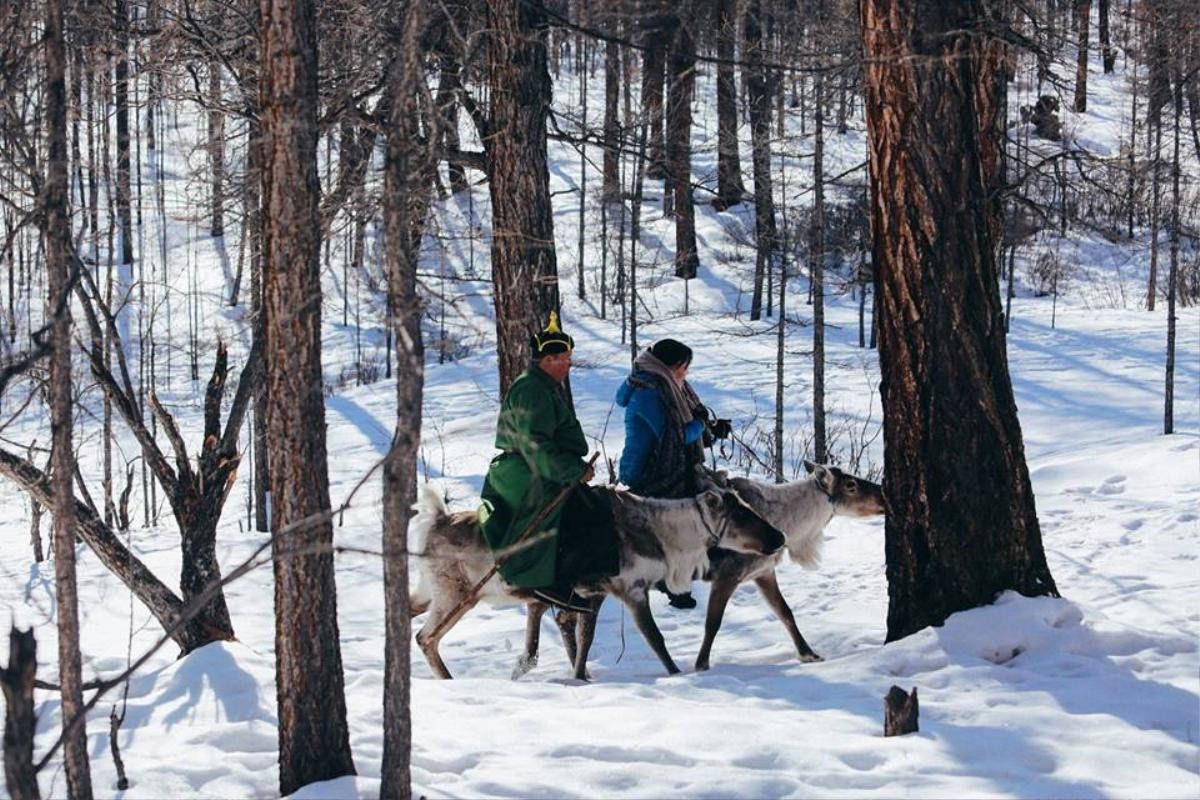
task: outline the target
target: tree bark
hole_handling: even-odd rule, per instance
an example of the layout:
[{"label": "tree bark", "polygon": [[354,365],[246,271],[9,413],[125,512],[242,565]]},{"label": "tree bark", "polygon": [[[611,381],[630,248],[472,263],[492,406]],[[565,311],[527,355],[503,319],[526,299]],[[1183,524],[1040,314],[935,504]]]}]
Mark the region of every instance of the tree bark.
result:
[{"label": "tree bark", "polygon": [[1074,98],[1074,108],[1076,112],[1085,112],[1087,105],[1087,77],[1089,34],[1089,25],[1091,4],[1090,0],[1077,1],[1076,9],[1077,19],[1077,65]]},{"label": "tree bark", "polygon": [[489,126],[493,133],[488,144],[489,184],[493,213],[492,259],[501,396],[529,363],[530,336],[545,324],[549,311],[558,309],[557,269],[548,173],[546,124],[552,87],[547,69],[546,33],[547,23],[544,7],[536,0],[497,0],[488,3],[488,68],[491,82]]},{"label": "tree bark", "polygon": [[396,388],[396,425],[392,443],[384,464],[382,538],[385,606],[384,744],[380,798],[395,800],[411,797],[410,631],[407,542],[408,526],[416,499],[417,459],[420,443],[424,353],[420,324],[422,310],[417,291],[416,275],[428,203],[433,155],[418,149],[418,87],[422,80],[420,38],[427,12],[424,0],[409,0],[397,29],[402,33],[388,78],[387,90],[393,96],[387,135],[383,208],[390,304],[397,345]]},{"label": "tree bark", "polygon": [[0,687],[3,691],[6,709],[3,745],[6,789],[13,800],[40,800],[40,790],[33,761],[33,752],[36,722],[34,703],[34,693],[37,663],[36,656],[36,642],[32,628],[22,633],[14,625],[10,630],[9,662],[7,669],[0,669]]},{"label": "tree bark", "polygon": [[889,503],[884,543],[889,587],[888,642],[943,621],[952,613],[992,602],[1000,592],[1012,589],[1027,595],[1057,594],[1046,564],[1006,360],[1006,349],[991,228],[983,127],[973,94],[982,86],[996,86],[986,41],[995,17],[987,0],[866,0],[862,3],[875,279],[881,305],[879,337],[885,441],[885,484]]},{"label": "tree bark", "polygon": [[75,800],[90,800],[92,793],[85,721],[72,729],[68,726],[83,714],[80,639],[75,551],[76,523],[73,483],[76,467],[72,429],[73,406],[71,364],[71,235],[68,205],[68,169],[63,8],[61,0],[47,0],[45,37],[47,146],[43,217],[48,299],[47,311],[50,327],[50,354],[48,390],[52,443],[51,502],[58,629],[58,653],[64,735],[63,756],[69,796]]},{"label": "tree bark", "polygon": [[811,269],[813,308],[813,444],[815,460],[819,463],[827,463],[829,457],[826,438],[825,383],[824,236],[824,108],[825,76],[819,73],[815,79],[813,176],[814,186],[812,220],[810,235]]},{"label": "tree bark", "polygon": [[[1181,201],[1180,136],[1183,101],[1182,82],[1177,74],[1175,94],[1172,171],[1172,202],[1169,263],[1167,297],[1167,343],[1164,392],[1164,434],[1168,435],[1174,433],[1174,378],[1176,350],[1176,298],[1178,283],[1178,269],[1180,242],[1180,209]],[[1176,10],[1175,20],[1178,30],[1182,23]]]},{"label": "tree bark", "polygon": [[718,0],[716,41],[718,62],[717,70],[718,147],[718,191],[714,206],[719,211],[741,202],[745,194],[740,165],[738,130],[737,97],[733,64],[737,34],[736,0]]},{"label": "tree bark", "polygon": [[667,142],[668,176],[664,191],[672,193],[676,236],[675,263],[675,276],[689,280],[696,277],[699,263],[695,231],[695,211],[691,183],[691,148],[690,141],[692,117],[691,108],[695,79],[695,45],[691,31],[691,2],[681,4],[670,49]]},{"label": "tree bark", "polygon": [[751,321],[761,318],[764,279],[774,256],[776,232],[775,211],[770,171],[771,93],[766,70],[763,66],[762,37],[762,11],[761,0],[750,0],[744,18],[745,65],[743,69],[752,134],[755,208],[756,259],[750,315]]},{"label": "tree bark", "polygon": [[620,199],[620,188],[619,169],[620,127],[618,121],[618,103],[620,92],[620,66],[621,56],[618,44],[615,40],[606,41],[605,54],[605,106],[604,129],[603,192],[604,202],[613,202]]},{"label": "tree bark", "polygon": [[224,236],[224,224],[223,220],[225,168],[224,147],[224,113],[221,107],[222,95],[221,65],[215,58],[208,61],[208,74],[209,78],[207,119],[208,125],[208,151],[210,167],[210,199],[211,209],[210,232],[213,237]]},{"label": "tree bark", "polygon": [[[129,105],[128,101],[129,83],[129,19],[128,0],[114,0],[114,42],[116,49],[114,94],[115,102],[117,165],[117,175],[115,199],[117,215],[120,228],[121,265],[131,265],[133,261],[133,233],[131,203],[131,179]],[[128,266],[120,272],[124,278],[128,273]]]},{"label": "tree bark", "polygon": [[1105,74],[1110,74],[1114,71],[1116,55],[1116,50],[1111,46],[1110,29],[1110,8],[1111,0],[1098,0],[1098,33],[1099,41],[1102,51],[1103,70]]},{"label": "tree bark", "polygon": [[663,0],[642,0],[643,50],[642,89],[641,93],[644,110],[649,122],[648,133],[649,160],[646,170],[646,177],[656,179],[665,178],[664,149],[664,114],[663,91],[666,60],[666,48],[663,34],[664,20]]},{"label": "tree bark", "polygon": [[262,24],[261,109],[263,141],[263,286],[265,319],[268,447],[270,457],[276,626],[275,638],[281,795],[291,794],[305,784],[355,773],[349,744],[336,604],[321,365],[320,192],[317,170],[317,48],[314,0],[259,0]]}]

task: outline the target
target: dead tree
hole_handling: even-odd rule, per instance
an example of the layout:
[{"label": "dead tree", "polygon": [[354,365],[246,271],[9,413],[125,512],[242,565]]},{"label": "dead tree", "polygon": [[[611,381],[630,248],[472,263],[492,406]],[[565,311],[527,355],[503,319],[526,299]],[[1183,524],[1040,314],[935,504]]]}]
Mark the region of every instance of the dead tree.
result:
[{"label": "dead tree", "polygon": [[13,800],[40,800],[40,791],[33,759],[33,753],[36,719],[34,704],[34,693],[37,663],[36,656],[36,642],[32,628],[22,633],[14,625],[9,632],[9,662],[7,668],[0,669],[0,688],[3,692],[6,709],[3,744],[5,780],[8,793]]},{"label": "dead tree", "polygon": [[989,603],[1002,591],[1015,590],[1030,596],[1058,593],[1045,559],[1007,364],[1005,339],[992,234],[987,121],[978,118],[997,102],[977,103],[978,89],[1000,85],[992,71],[1004,68],[987,39],[1004,26],[988,0],[866,0],[862,5],[875,281],[881,304],[879,339],[885,443],[885,480],[889,503],[885,540],[889,600],[887,640],[892,641],[945,620],[951,613]]},{"label": "dead tree", "polygon": [[279,793],[289,795],[305,784],[355,773],[349,742],[337,617],[321,365],[320,198],[317,168],[318,110],[317,30],[314,0],[261,0],[262,42],[260,78],[263,145],[263,284],[268,441],[271,475],[277,696],[279,743]]},{"label": "dead tree", "polygon": [[[199,596],[209,585],[219,583],[221,572],[216,553],[216,529],[239,465],[238,439],[260,368],[261,336],[256,332],[253,346],[243,369],[225,423],[221,426],[221,405],[227,387],[228,359],[226,346],[219,342],[214,369],[205,393],[204,432],[194,467],[174,417],[162,406],[152,388],[147,394],[149,408],[171,446],[176,461],[173,468],[150,430],[124,357],[124,347],[113,314],[85,272],[84,281],[91,291],[77,290],[94,342],[100,340],[102,330],[113,341],[118,370],[115,376],[94,343],[87,352],[94,377],[138,441],[144,458],[169,503],[180,531],[182,555],[180,585],[185,603]],[[217,590],[197,617],[197,623],[218,638],[231,639],[235,635],[223,591]]]}]

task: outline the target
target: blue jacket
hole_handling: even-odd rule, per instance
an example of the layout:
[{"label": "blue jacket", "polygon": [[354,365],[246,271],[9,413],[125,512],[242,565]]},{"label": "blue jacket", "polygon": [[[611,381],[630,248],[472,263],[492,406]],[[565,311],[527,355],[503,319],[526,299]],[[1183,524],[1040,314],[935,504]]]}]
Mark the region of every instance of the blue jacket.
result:
[{"label": "blue jacket", "polygon": [[[615,402],[625,410],[625,442],[619,465],[619,476],[622,483],[632,486],[636,484],[646,462],[666,428],[667,414],[663,399],[656,389],[636,387],[624,380],[617,390]],[[704,424],[702,420],[695,419],[686,423],[684,430],[684,444],[689,445],[699,440],[703,434]],[[637,373],[648,380],[649,376]]]}]

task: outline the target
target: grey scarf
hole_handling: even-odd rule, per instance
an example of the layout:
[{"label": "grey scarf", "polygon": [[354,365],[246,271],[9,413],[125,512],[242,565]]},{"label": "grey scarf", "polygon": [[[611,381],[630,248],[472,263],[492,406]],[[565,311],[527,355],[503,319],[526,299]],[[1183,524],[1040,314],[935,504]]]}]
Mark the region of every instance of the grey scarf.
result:
[{"label": "grey scarf", "polygon": [[681,383],[677,381],[670,368],[666,365],[648,349],[638,355],[633,364],[634,372],[647,372],[660,378],[669,395],[671,407],[667,409],[675,418],[681,427],[694,418],[694,409],[700,405],[699,397],[686,380]]}]

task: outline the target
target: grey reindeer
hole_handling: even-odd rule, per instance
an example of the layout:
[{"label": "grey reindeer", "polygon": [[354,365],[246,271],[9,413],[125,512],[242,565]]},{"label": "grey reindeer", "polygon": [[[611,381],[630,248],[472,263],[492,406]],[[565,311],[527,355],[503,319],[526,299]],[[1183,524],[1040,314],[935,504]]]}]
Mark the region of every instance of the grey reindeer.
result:
[{"label": "grey reindeer", "polygon": [[[818,564],[825,528],[834,516],[869,517],[886,513],[881,485],[849,474],[836,467],[804,461],[808,476],[794,482],[775,484],[701,470],[701,484],[720,489],[733,489],[766,520],[785,533],[785,548],[773,554],[738,553],[722,545],[710,552],[709,562],[702,575],[712,586],[707,606],[704,638],[694,666],[697,671],[709,669],[712,646],[730,599],[740,584],[752,579],[772,610],[785,626],[803,663],[822,660],[800,633],[793,612],[780,591],[775,572],[786,552],[792,561],[808,568]],[[586,679],[586,660],[594,635],[596,615],[603,600],[602,596],[593,600],[593,614],[561,613],[555,618],[577,678]],[[539,602],[529,604],[525,648],[513,672],[514,679],[537,664],[540,624],[547,607]]]},{"label": "grey reindeer", "polygon": [[[608,488],[595,488],[598,497],[610,505],[619,551],[619,574],[575,589],[597,607],[607,593],[618,597],[629,610],[642,634],[670,675],[680,671],[671,657],[651,612],[646,592],[661,580],[678,592],[687,589],[695,572],[705,568],[709,549],[719,545],[732,551],[766,558],[782,550],[785,536],[742,500],[734,488],[712,488],[695,497],[676,500],[651,499]],[[498,574],[491,577],[480,592],[472,594],[471,589],[485,577],[495,562],[482,536],[475,511],[450,512],[438,492],[427,484],[417,501],[413,545],[421,581],[409,597],[412,616],[430,612],[416,639],[436,677],[447,679],[452,677],[438,650],[440,640],[480,600],[498,604],[535,602],[532,593],[506,584]],[[586,648],[574,654],[568,645],[577,676],[582,677],[586,666]]]}]

